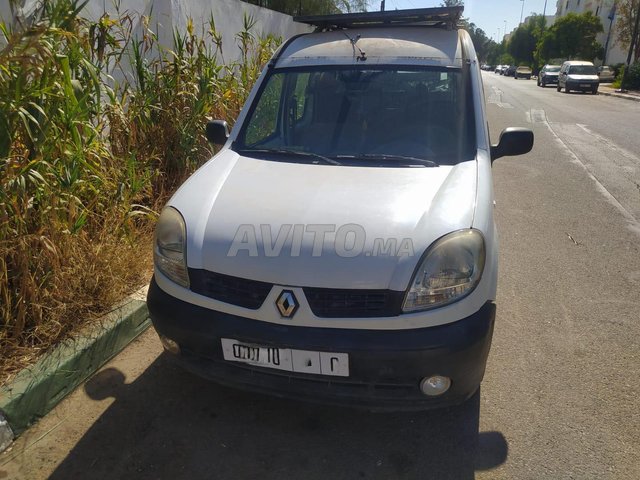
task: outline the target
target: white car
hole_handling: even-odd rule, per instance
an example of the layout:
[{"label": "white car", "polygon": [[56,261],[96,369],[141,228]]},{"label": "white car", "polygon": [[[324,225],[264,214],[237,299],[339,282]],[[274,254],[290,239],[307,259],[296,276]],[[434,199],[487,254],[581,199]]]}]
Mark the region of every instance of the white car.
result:
[{"label": "white car", "polygon": [[589,91],[593,94],[597,94],[600,80],[597,74],[596,68],[591,62],[583,61],[565,61],[562,65],[559,74],[557,88],[558,93],[564,88],[566,94],[573,90],[585,92]]},{"label": "white car", "polygon": [[500,156],[523,154],[532,148],[533,132],[523,129],[506,129],[497,146],[490,146],[479,64],[469,35],[456,27],[463,8],[457,7],[299,18],[317,27],[316,32],[291,38],[276,53],[257,82],[230,134],[222,120],[208,123],[207,137],[223,149],[183,184],[162,211],[156,229],[154,253],[155,273],[147,296],[151,318],[166,350],[188,369],[221,383],[252,391],[315,401],[388,409],[422,409],[460,403],[474,394],[483,378],[494,325],[498,259],[498,245],[493,213],[492,161]]}]

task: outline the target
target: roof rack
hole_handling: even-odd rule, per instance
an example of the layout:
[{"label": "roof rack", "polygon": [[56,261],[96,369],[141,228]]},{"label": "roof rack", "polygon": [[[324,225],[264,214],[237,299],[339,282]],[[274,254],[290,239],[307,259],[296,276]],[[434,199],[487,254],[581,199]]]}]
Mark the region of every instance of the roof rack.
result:
[{"label": "roof rack", "polygon": [[293,18],[294,21],[314,26],[319,30],[343,29],[373,26],[382,26],[416,24],[427,26],[445,27],[450,29],[456,28],[461,17],[464,7],[458,6],[456,7],[446,7],[383,11],[313,16],[297,16]]}]

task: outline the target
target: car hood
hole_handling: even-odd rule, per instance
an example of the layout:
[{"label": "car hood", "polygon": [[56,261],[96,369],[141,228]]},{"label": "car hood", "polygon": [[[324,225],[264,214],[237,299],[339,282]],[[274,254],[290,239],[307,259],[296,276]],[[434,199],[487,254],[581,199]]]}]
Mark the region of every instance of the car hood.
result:
[{"label": "car hood", "polygon": [[559,72],[544,72],[544,75],[547,76],[553,76],[557,77],[559,74]]},{"label": "car hood", "polygon": [[568,75],[568,78],[575,81],[598,81],[599,77],[596,75],[585,75],[572,74]]},{"label": "car hood", "polygon": [[429,245],[444,234],[472,225],[475,206],[477,175],[477,161],[467,161],[455,166],[391,168],[320,165],[280,162],[243,157],[230,150],[223,150],[190,178],[168,203],[180,211],[185,219],[187,232],[187,260],[189,268],[200,268],[225,274],[283,285],[341,288],[363,288],[405,290],[421,256]]}]

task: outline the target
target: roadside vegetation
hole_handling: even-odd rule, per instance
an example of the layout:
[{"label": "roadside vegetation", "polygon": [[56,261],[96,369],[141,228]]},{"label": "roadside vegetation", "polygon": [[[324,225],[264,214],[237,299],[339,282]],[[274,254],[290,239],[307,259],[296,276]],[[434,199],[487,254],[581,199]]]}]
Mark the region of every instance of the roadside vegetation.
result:
[{"label": "roadside vegetation", "polygon": [[[242,63],[224,65],[221,39],[212,17],[200,32],[189,22],[186,33],[175,32],[173,49],[163,49],[144,19],[122,14],[90,22],[80,16],[83,4],[76,0],[44,0],[26,26],[0,23],[0,354],[0,384],[42,352],[102,314],[129,293],[146,283],[150,278],[152,228],[160,208],[180,183],[213,154],[203,134],[207,118],[222,118],[232,123],[262,68],[281,40],[273,37],[258,38],[253,34],[254,20],[246,16],[236,44],[224,47],[242,50]],[[139,19],[146,28],[133,33]]]},{"label": "roadside vegetation", "polygon": [[[529,65],[535,73],[545,64],[550,62],[561,63],[563,59],[597,61],[604,57],[604,46],[597,42],[595,37],[605,29],[600,18],[587,11],[581,14],[570,13],[558,18],[553,25],[547,27],[545,18],[541,15],[531,15],[530,20],[513,31],[509,39],[498,43],[486,37],[482,31],[483,37],[472,34],[479,57],[486,63],[493,65]],[[616,24],[610,39],[627,51],[632,46],[632,55],[625,88],[640,89],[640,30],[636,28],[637,20],[640,10],[640,0],[619,0],[616,4]],[[625,67],[621,64],[612,65],[616,75],[616,80],[612,86],[619,88]]]}]

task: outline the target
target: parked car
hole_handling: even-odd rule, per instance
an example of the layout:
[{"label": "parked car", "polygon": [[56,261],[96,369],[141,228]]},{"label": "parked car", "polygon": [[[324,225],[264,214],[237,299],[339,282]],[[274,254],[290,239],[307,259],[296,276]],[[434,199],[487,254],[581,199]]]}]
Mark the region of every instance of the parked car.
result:
[{"label": "parked car", "polygon": [[538,76],[537,85],[544,88],[549,84],[558,84],[558,77],[561,67],[560,65],[550,65],[548,64],[543,67]]},{"label": "parked car", "polygon": [[514,76],[515,72],[517,67],[515,65],[511,65],[506,68],[504,72],[504,76]]},{"label": "parked car", "polygon": [[514,79],[523,78],[527,79],[531,79],[532,73],[532,71],[530,67],[526,66],[520,66],[518,67],[517,67],[514,73]]},{"label": "parked car", "polygon": [[559,93],[563,87],[568,94],[571,90],[584,91],[589,91],[593,94],[597,94],[599,83],[599,78],[595,67],[592,62],[580,61],[565,61],[561,67],[558,81],[557,90]]},{"label": "parked car", "polygon": [[501,73],[504,66],[502,65],[497,65],[495,68],[494,73],[498,74],[502,74]]},{"label": "parked car", "polygon": [[597,68],[597,74],[599,78],[600,83],[610,83],[615,80],[615,76],[614,72],[612,68],[608,66],[601,66]]},{"label": "parked car", "polygon": [[224,120],[207,124],[207,138],[222,148],[179,188],[159,215],[154,240],[154,272],[147,298],[151,318],[166,351],[182,366],[215,381],[246,390],[299,399],[388,409],[441,407],[462,402],[476,392],[483,377],[493,332],[497,281],[498,246],[493,203],[492,162],[499,157],[527,153],[533,146],[533,132],[519,128],[503,130],[497,145],[490,146],[481,75],[471,36],[457,27],[463,8],[455,7],[296,18],[317,30],[287,40],[265,67],[230,133]]}]

